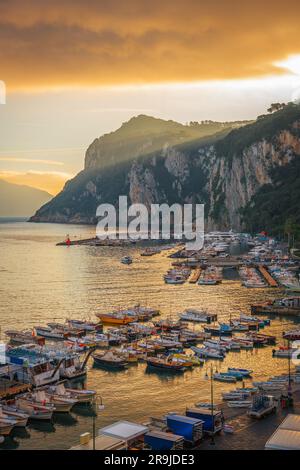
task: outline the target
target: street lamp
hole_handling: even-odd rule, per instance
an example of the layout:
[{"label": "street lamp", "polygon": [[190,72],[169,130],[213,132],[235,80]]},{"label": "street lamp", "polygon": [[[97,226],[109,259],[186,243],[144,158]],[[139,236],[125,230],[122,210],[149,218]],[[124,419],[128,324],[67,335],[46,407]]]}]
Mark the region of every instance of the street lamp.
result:
[{"label": "street lamp", "polygon": [[206,373],[206,377],[207,379],[210,378],[210,385],[211,403],[210,402],[211,410],[211,420],[212,426],[211,443],[209,444],[214,445],[215,445],[214,434],[215,430],[214,417],[214,391],[213,384],[214,386],[213,375],[213,366],[211,363],[210,368],[210,377],[208,377],[207,371]]},{"label": "street lamp", "polygon": [[291,378],[291,354],[290,345],[290,341],[288,338],[288,406],[292,405],[292,395]]},{"label": "street lamp", "polygon": [[93,450],[95,450],[96,446],[96,418],[98,415],[97,411],[102,411],[104,410],[104,406],[103,401],[101,396],[96,396],[92,403],[93,411]]}]

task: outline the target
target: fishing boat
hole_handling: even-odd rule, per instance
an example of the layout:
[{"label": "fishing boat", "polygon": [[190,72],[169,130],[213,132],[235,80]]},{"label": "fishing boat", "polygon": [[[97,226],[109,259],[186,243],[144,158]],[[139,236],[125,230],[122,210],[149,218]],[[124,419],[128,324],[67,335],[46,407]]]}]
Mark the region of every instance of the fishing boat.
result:
[{"label": "fishing boat", "polygon": [[186,309],[180,316],[180,320],[183,321],[195,322],[206,323],[210,323],[217,320],[217,316],[216,314],[212,314],[205,311],[202,311],[194,309]]},{"label": "fishing boat", "polygon": [[55,366],[52,364],[47,355],[36,350],[37,345],[27,345],[9,349],[6,352],[6,356],[8,364],[14,364],[19,366],[16,370],[15,375],[18,381],[31,384],[32,386],[37,387],[58,381],[60,377],[59,366],[60,368],[60,363]]},{"label": "fishing boat", "polygon": [[5,335],[9,337],[11,343],[18,344],[18,345],[31,343],[35,343],[41,346],[45,344],[45,339],[44,337],[35,335],[34,331],[23,331],[11,330],[7,330],[6,332],[5,330]]},{"label": "fishing boat", "polygon": [[121,258],[121,262],[122,264],[126,264],[127,265],[132,264],[133,260],[131,256],[123,256],[125,257]]},{"label": "fishing boat", "polygon": [[182,347],[182,343],[178,341],[175,341],[171,339],[168,339],[162,336],[163,337],[155,338],[151,340],[152,344],[157,345],[165,349],[181,349]]},{"label": "fishing boat", "polygon": [[181,324],[180,322],[170,319],[166,319],[164,320],[154,321],[153,323],[155,327],[159,330],[167,331],[174,330],[180,330],[182,325]]},{"label": "fishing boat", "polygon": [[1,403],[0,406],[0,419],[4,418],[8,419],[12,419],[16,421],[15,427],[26,427],[29,418],[29,414],[20,411],[16,411],[14,408],[7,405]]},{"label": "fishing boat", "polygon": [[204,359],[202,359],[198,357],[195,355],[180,353],[174,353],[173,356],[175,358],[186,360],[191,363],[192,363],[193,366],[200,366],[204,364],[205,363]]},{"label": "fishing boat", "polygon": [[28,414],[30,419],[42,421],[47,421],[51,420],[54,412],[54,406],[50,406],[40,405],[31,401],[26,399],[26,398],[22,396],[16,398],[15,402],[16,406],[16,409],[23,411]]},{"label": "fishing boat", "polygon": [[62,329],[52,328],[48,326],[35,326],[34,330],[37,336],[41,336],[41,337],[54,339],[61,340],[68,338],[69,334],[64,330]]},{"label": "fishing boat", "polygon": [[259,304],[255,304],[251,305],[251,312],[254,314],[277,314],[299,316],[300,314],[300,296],[293,297],[293,296],[277,299]]},{"label": "fishing boat", "polygon": [[237,391],[233,391],[229,392],[223,392],[222,395],[222,399],[225,401],[239,401],[244,400],[250,397],[251,397],[251,393],[247,392]]},{"label": "fishing boat", "polygon": [[96,392],[94,390],[80,389],[76,389],[70,388],[65,386],[64,383],[57,383],[59,384],[49,386],[48,389],[51,393],[55,393],[58,397],[59,396],[63,398],[70,398],[76,401],[76,403],[90,403],[94,400],[96,396]]},{"label": "fishing boat", "polygon": [[66,321],[69,326],[74,329],[81,330],[83,330],[88,333],[102,332],[103,330],[103,326],[101,322],[95,323],[97,322],[90,322],[81,320],[71,319],[67,319]]},{"label": "fishing boat", "polygon": [[116,312],[111,312],[113,313],[96,313],[95,315],[105,324],[111,324],[126,325],[134,321],[138,320],[137,316],[133,317],[128,315]]},{"label": "fishing boat", "polygon": [[296,355],[295,360],[296,358],[297,360],[300,355],[297,348],[290,348],[282,346],[280,346],[279,349],[275,350],[275,348],[272,352],[273,357],[282,358],[291,358],[295,356],[293,355]]},{"label": "fishing boat", "polygon": [[200,348],[192,346],[191,349],[198,356],[203,358],[207,358],[223,360],[225,356],[223,352],[215,349],[204,347],[205,348]]},{"label": "fishing boat", "polygon": [[4,436],[8,436],[10,434],[14,427],[16,423],[11,420],[2,418],[4,419],[0,419],[0,435]]},{"label": "fishing boat", "polygon": [[235,400],[231,401],[227,401],[227,406],[230,408],[250,408],[252,405],[252,401],[250,400]]},{"label": "fishing boat", "polygon": [[161,369],[173,372],[181,372],[187,369],[184,363],[177,360],[172,359],[172,357],[148,357],[146,361],[148,367],[149,367],[157,369]]},{"label": "fishing boat", "polygon": [[214,374],[213,375],[213,379],[217,381],[232,383],[234,383],[237,381],[237,377],[224,373],[216,373]]},{"label": "fishing boat", "polygon": [[121,357],[110,351],[107,352],[103,354],[94,353],[92,356],[94,361],[94,363],[97,366],[102,367],[110,369],[124,369],[128,366],[128,362]]},{"label": "fishing boat", "polygon": [[232,329],[233,332],[242,332],[247,331],[249,330],[249,326],[246,324],[241,323],[238,321],[230,321],[230,325]]},{"label": "fishing boat", "polygon": [[292,341],[300,340],[300,329],[296,330],[293,330],[286,332],[283,333],[283,338],[287,340]]},{"label": "fishing boat", "polygon": [[245,377],[249,377],[253,372],[253,370],[248,369],[238,368],[228,367],[228,373],[238,373]]},{"label": "fishing boat", "polygon": [[225,324],[219,324],[219,326],[204,326],[204,331],[214,336],[231,336],[232,334],[232,329],[229,325]]},{"label": "fishing boat", "polygon": [[30,401],[34,404],[45,406],[53,406],[53,411],[59,413],[66,413],[70,412],[71,408],[76,404],[76,400],[71,398],[63,397],[59,396],[52,392],[43,390],[38,390],[34,392],[26,394],[24,398]]}]

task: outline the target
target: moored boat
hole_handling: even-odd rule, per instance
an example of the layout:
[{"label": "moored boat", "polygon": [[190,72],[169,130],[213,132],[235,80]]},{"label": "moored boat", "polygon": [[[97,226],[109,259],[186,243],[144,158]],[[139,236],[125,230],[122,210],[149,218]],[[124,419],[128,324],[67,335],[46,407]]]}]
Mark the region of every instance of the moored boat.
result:
[{"label": "moored boat", "polygon": [[107,352],[103,354],[94,353],[92,356],[94,361],[94,365],[98,366],[111,369],[124,369],[128,366],[128,362],[121,357],[117,355],[110,351]]}]

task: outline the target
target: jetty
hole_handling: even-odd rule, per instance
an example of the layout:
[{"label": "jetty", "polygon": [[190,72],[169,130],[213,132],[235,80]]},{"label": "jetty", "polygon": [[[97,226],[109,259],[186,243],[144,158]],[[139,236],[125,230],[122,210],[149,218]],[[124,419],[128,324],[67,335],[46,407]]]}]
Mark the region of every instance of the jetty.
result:
[{"label": "jetty", "polygon": [[259,271],[270,287],[278,287],[278,283],[277,282],[270,274],[264,266],[260,265],[259,264],[258,269]]}]

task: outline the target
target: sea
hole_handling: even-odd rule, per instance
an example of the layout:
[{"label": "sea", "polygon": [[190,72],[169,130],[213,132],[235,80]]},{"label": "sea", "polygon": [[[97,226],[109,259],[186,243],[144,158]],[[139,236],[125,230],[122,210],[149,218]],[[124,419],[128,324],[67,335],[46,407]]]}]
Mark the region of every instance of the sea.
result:
[{"label": "sea", "polygon": [[[65,240],[67,235],[72,239],[95,237],[95,228],[91,226],[35,223],[29,223],[23,219],[0,219],[0,341],[6,341],[5,333],[7,329],[27,329],[53,321],[64,322],[67,318],[96,320],[95,313],[132,306],[138,303],[160,309],[163,317],[175,317],[186,308],[192,307],[218,313],[218,320],[225,321],[242,313],[250,313],[250,304],[280,295],[273,289],[248,289],[242,286],[237,273],[230,269],[224,269],[224,281],[217,286],[181,285],[166,285],[162,277],[170,267],[171,261],[166,250],[152,257],[140,257],[141,247],[137,246],[126,247],[56,246],[58,242]],[[210,400],[210,382],[208,378],[211,363],[214,370],[226,371],[228,366],[250,368],[256,380],[266,379],[272,375],[289,371],[287,360],[272,358],[272,345],[251,351],[229,352],[224,361],[213,361],[182,374],[170,375],[164,372],[149,371],[144,363],[133,365],[124,371],[106,371],[93,367],[93,360],[89,360],[86,387],[95,389],[103,401],[104,411],[99,411],[95,421],[97,429],[120,420],[144,422],[150,417],[160,417],[171,411],[184,412],[185,408],[197,402]],[[67,449],[79,443],[80,434],[93,431],[93,411],[87,406],[78,406],[69,414],[56,414],[52,422],[31,422],[26,429],[17,429],[1,444],[0,448],[17,449]],[[295,326],[293,321],[282,318],[273,318],[270,327],[265,327],[265,333],[276,334],[280,339],[283,332]],[[221,401],[221,392],[232,389],[234,385],[214,382],[214,402]],[[130,265],[123,265],[120,261],[124,255],[131,255],[134,262]]]}]

